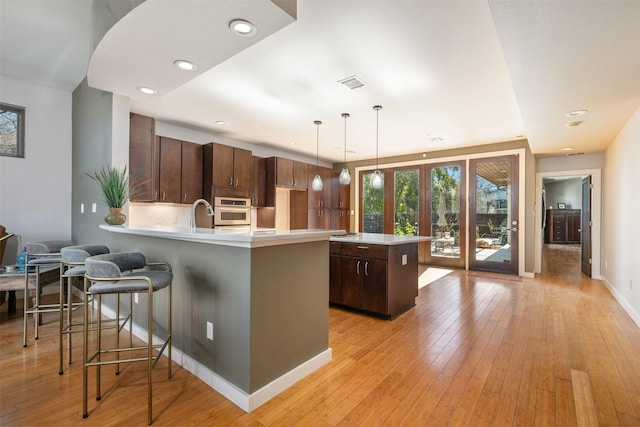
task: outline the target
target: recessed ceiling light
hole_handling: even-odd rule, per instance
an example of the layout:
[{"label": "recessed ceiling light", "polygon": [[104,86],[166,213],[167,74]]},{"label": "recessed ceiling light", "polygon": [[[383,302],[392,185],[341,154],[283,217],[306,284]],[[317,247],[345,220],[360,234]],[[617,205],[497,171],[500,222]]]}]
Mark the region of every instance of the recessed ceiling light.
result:
[{"label": "recessed ceiling light", "polygon": [[148,87],[140,86],[136,88],[138,89],[137,90],[144,94],[151,95],[155,94],[157,92],[153,89]]},{"label": "recessed ceiling light", "polygon": [[189,71],[193,71],[196,70],[196,66],[192,62],[185,60],[177,60],[173,62],[175,66],[183,70]]},{"label": "recessed ceiling light", "polygon": [[587,110],[575,110],[565,114],[566,117],[574,117],[586,114],[589,111]]},{"label": "recessed ceiling light", "polygon": [[225,121],[219,120],[215,122],[217,126],[218,125],[222,125],[220,126],[227,125],[227,122]]},{"label": "recessed ceiling light", "polygon": [[565,147],[561,149],[564,151],[571,151],[575,148],[571,147]]},{"label": "recessed ceiling light", "polygon": [[291,142],[290,145],[297,145],[297,142]]},{"label": "recessed ceiling light", "polygon": [[565,125],[569,128],[572,128],[577,127],[583,123],[582,121],[573,121],[575,122],[570,122]]},{"label": "recessed ceiling light", "polygon": [[256,27],[250,22],[246,20],[240,19],[236,19],[229,22],[229,27],[232,31],[238,35],[247,37],[255,35],[257,31]]}]

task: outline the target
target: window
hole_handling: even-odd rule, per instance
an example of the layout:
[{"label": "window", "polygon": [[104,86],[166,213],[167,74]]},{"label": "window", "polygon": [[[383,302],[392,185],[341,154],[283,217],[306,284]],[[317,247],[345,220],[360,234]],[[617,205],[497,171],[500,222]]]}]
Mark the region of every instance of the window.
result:
[{"label": "window", "polygon": [[25,108],[6,104],[0,103],[0,155],[12,157],[24,157],[24,132]]},{"label": "window", "polygon": [[419,211],[419,169],[405,169],[394,171],[394,214],[395,218],[394,229],[394,235],[418,235]]}]

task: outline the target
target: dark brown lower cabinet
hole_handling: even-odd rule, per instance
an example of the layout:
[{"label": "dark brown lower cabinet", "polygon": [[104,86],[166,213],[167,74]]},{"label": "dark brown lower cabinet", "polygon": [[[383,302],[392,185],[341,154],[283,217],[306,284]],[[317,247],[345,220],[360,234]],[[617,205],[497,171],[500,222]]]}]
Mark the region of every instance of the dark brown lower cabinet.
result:
[{"label": "dark brown lower cabinet", "polygon": [[415,299],[418,292],[417,243],[412,243],[397,245],[385,245],[357,243],[346,243],[331,241],[330,246],[330,303],[358,310],[381,317],[392,319],[415,306]]}]

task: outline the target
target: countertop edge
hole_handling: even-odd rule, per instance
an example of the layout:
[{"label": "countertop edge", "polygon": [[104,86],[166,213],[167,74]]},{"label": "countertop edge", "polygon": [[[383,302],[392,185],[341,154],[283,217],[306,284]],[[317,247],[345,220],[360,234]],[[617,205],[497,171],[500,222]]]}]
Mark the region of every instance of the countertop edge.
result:
[{"label": "countertop edge", "polygon": [[169,227],[143,228],[144,227],[114,226],[100,223],[100,228],[106,231],[123,234],[179,240],[200,243],[246,248],[255,248],[300,243],[318,241],[327,241],[332,236],[346,232],[342,230],[295,230],[287,232],[263,232],[218,234],[212,229],[197,229],[194,233],[185,228],[176,227],[174,230]]},{"label": "countertop edge", "polygon": [[331,242],[353,243],[383,245],[389,246],[415,243],[432,240],[434,238],[430,236],[399,236],[388,234],[363,233],[352,236],[332,236],[330,239]]}]

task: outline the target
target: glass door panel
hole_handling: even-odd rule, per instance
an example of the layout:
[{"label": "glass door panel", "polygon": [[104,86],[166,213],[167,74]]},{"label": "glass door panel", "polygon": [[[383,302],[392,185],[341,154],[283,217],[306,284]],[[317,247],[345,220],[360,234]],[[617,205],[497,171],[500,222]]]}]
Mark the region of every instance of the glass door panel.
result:
[{"label": "glass door panel", "polygon": [[362,202],[361,210],[362,211],[360,232],[369,233],[384,233],[384,186],[381,188],[374,188],[371,184],[371,180],[373,173],[361,173],[361,204]]},{"label": "glass door panel", "polygon": [[464,162],[452,162],[454,163],[427,165],[426,170],[426,213],[427,231],[426,235],[430,235],[433,239],[428,244],[423,246],[422,262],[438,265],[464,268],[465,264],[466,237],[465,204],[465,187]]},{"label": "glass door panel", "polygon": [[470,251],[470,268],[478,270],[491,271],[518,275],[518,157],[514,155],[483,159],[475,159],[470,161],[470,173],[472,178],[470,182],[470,213],[469,230],[471,238],[472,247]]},{"label": "glass door panel", "polygon": [[418,235],[419,229],[419,169],[394,170],[394,235]]}]

